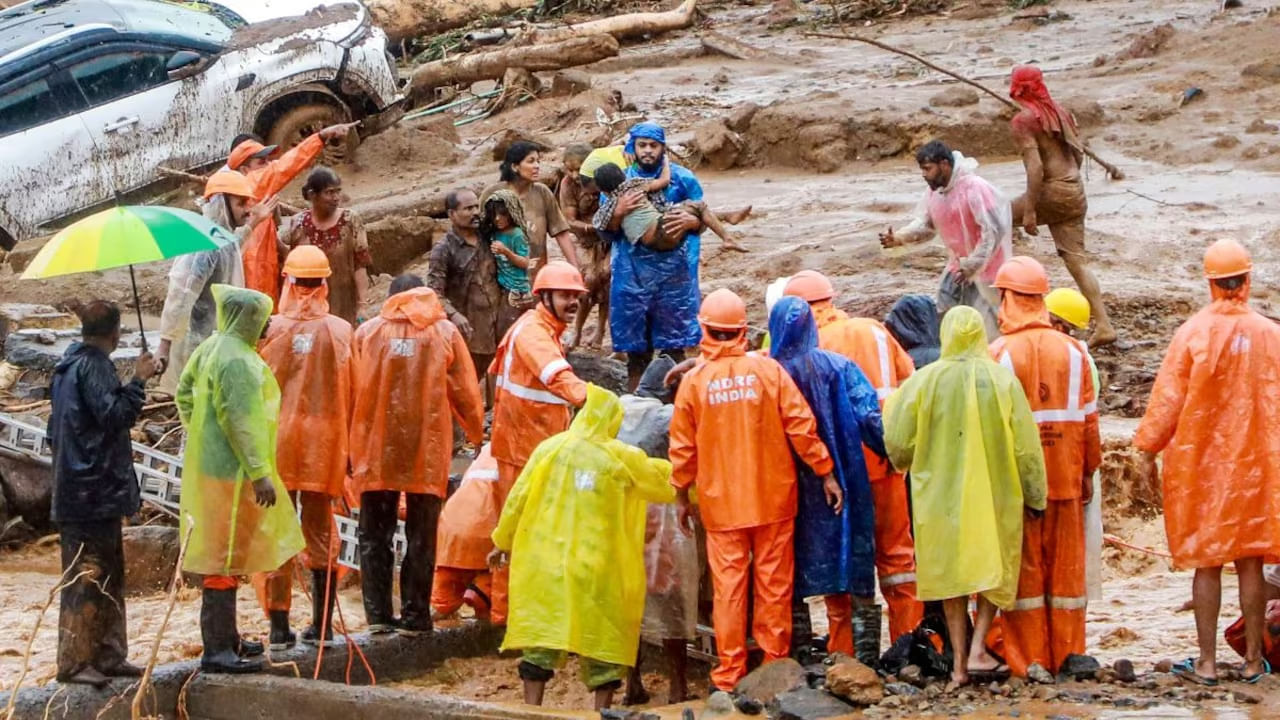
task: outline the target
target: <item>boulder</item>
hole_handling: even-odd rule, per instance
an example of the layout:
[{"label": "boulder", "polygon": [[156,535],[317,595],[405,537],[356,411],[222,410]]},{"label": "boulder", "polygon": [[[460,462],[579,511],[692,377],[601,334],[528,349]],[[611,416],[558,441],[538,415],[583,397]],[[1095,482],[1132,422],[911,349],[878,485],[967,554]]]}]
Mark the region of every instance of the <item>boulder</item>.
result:
[{"label": "boulder", "polygon": [[706,165],[715,170],[726,170],[735,166],[743,151],[744,143],[741,137],[727,126],[722,118],[713,118],[701,122],[695,126],[693,143]]},{"label": "boulder", "polygon": [[551,96],[569,96],[578,94],[592,88],[592,80],[591,75],[581,70],[567,69],[556,72],[552,77],[551,86]]},{"label": "boulder", "polygon": [[1075,680],[1092,679],[1101,668],[1099,662],[1091,656],[1073,653],[1068,655],[1063,661],[1059,669],[1059,675]]},{"label": "boulder", "polygon": [[2,492],[6,516],[4,523],[21,517],[21,524],[15,524],[6,534],[6,540],[23,536],[35,537],[53,529],[50,519],[52,488],[52,467],[37,461],[4,456],[0,456],[0,492]]},{"label": "boulder", "polygon": [[884,696],[884,683],[873,669],[852,658],[845,658],[828,669],[826,676],[826,687],[829,692],[856,705],[867,706],[877,704]]},{"label": "boulder", "polygon": [[[75,329],[63,329],[55,330],[35,328],[27,328],[10,332],[3,342],[4,359],[8,364],[21,368],[45,372],[51,372],[72,344],[80,340],[78,320]],[[118,373],[124,376],[131,371],[141,351],[141,336],[134,331],[122,335],[119,347],[110,356]],[[158,331],[151,331],[148,343],[150,347],[155,348],[160,340]]]},{"label": "boulder", "polygon": [[803,667],[791,657],[778,660],[764,664],[739,681],[735,688],[735,692],[764,704],[770,703],[777,696],[790,690],[799,689],[808,690],[806,674]]},{"label": "boulder", "polygon": [[429,252],[436,237],[443,235],[446,223],[423,215],[388,217],[365,225],[372,262],[371,273],[398,275],[403,269],[416,262]]},{"label": "boulder", "polygon": [[132,526],[123,529],[123,542],[125,562],[125,591],[127,595],[149,594],[166,589],[172,580],[180,549],[179,531],[177,527],[155,525],[151,526]]},{"label": "boulder", "polygon": [[52,236],[47,236],[19,242],[7,252],[6,259],[14,273],[18,274],[24,271],[30,262]]},{"label": "boulder", "polygon": [[977,104],[980,100],[980,96],[976,90],[966,86],[952,86],[932,96],[929,101],[931,105],[942,107],[962,107]]},{"label": "boulder", "polygon": [[739,133],[745,132],[749,126],[756,113],[760,110],[760,106],[753,102],[744,102],[734,107],[724,118],[726,124],[730,130]]},{"label": "boulder", "polygon": [[1128,683],[1136,681],[1136,672],[1132,661],[1125,659],[1116,660],[1113,667],[1117,680]]},{"label": "boulder", "polygon": [[904,682],[894,682],[892,683],[886,683],[883,688],[885,693],[889,695],[903,696],[908,698],[917,696],[922,692],[919,688]]},{"label": "boulder", "polygon": [[769,706],[769,716],[781,720],[814,720],[848,715],[855,709],[839,699],[824,691],[807,688],[801,688],[780,693]]},{"label": "boulder", "polygon": [[567,359],[576,375],[583,380],[597,385],[617,394],[626,393],[628,376],[626,364],[609,356],[604,356],[582,351],[574,351],[569,353]]},{"label": "boulder", "polygon": [[26,303],[2,303],[0,307],[0,343],[11,332],[23,329],[52,330],[79,330],[81,321],[73,314],[61,312],[52,306]]}]

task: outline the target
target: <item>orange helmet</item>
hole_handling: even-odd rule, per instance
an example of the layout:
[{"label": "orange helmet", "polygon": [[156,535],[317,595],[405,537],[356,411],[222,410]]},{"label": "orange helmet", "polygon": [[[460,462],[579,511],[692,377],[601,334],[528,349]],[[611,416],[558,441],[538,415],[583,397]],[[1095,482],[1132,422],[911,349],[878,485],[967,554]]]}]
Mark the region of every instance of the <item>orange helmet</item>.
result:
[{"label": "orange helmet", "polygon": [[532,291],[536,293],[541,291],[558,290],[586,293],[587,289],[581,273],[570,263],[560,260],[550,262],[539,271],[533,282]]},{"label": "orange helmet", "polygon": [[1050,290],[1047,274],[1043,266],[1033,258],[1025,256],[1015,256],[1004,263],[999,269],[993,287],[1030,295],[1047,295]]},{"label": "orange helmet", "polygon": [[1224,239],[1214,242],[1204,253],[1204,271],[1206,279],[1217,279],[1235,276],[1251,272],[1252,266],[1249,252],[1237,241],[1230,239]]},{"label": "orange helmet", "polygon": [[802,270],[791,277],[785,286],[784,293],[786,295],[799,297],[807,302],[812,303],[832,299],[836,293],[829,279],[820,272],[813,270]]},{"label": "orange helmet", "polygon": [[213,174],[208,180],[205,187],[204,198],[207,199],[213,195],[219,193],[239,196],[251,199],[254,195],[253,186],[245,175],[232,171],[220,171]]},{"label": "orange helmet", "polygon": [[283,269],[283,274],[297,278],[326,278],[332,275],[331,266],[325,253],[319,248],[313,245],[301,245],[291,250],[287,257]]},{"label": "orange helmet", "polygon": [[705,327],[721,330],[738,330],[746,327],[747,321],[745,304],[739,296],[729,289],[722,288],[711,293],[703,300],[698,318]]}]

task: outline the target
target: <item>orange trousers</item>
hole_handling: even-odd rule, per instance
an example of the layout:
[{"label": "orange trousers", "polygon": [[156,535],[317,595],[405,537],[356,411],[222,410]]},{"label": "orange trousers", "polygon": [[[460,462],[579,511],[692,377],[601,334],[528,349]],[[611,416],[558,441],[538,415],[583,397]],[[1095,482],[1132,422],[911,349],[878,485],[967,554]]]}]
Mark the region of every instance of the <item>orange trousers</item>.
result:
[{"label": "orange trousers", "polygon": [[[333,515],[331,499],[327,494],[304,491],[289,492],[289,496],[295,507],[301,507],[301,525],[306,545],[304,550],[306,565],[313,570],[337,569],[338,540]],[[299,556],[287,561],[275,571],[254,574],[251,579],[260,604],[265,612],[291,610],[292,582]]]},{"label": "orange trousers", "polygon": [[1003,613],[1003,647],[1005,659],[1014,675],[1025,676],[1028,667],[1036,662],[1054,674],[1068,654],[1084,654],[1087,595],[1085,577],[1084,505],[1080,499],[1055,501],[1050,500],[1042,518],[1024,517],[1024,538],[1017,599],[1014,609]]},{"label": "orange trousers", "polygon": [[913,631],[923,619],[923,604],[916,599],[916,571],[910,513],[904,476],[898,472],[871,483],[875,517],[876,563],[880,589],[888,608],[890,643],[902,635]]},{"label": "orange trousers", "polygon": [[723,690],[732,690],[739,680],[747,674],[747,641],[748,583],[754,578],[752,637],[764,653],[764,663],[788,657],[791,632],[791,611],[794,577],[794,519],[781,522],[729,531],[707,531],[706,536],[707,555],[713,584],[713,620],[719,663],[711,672],[712,685]]},{"label": "orange trousers", "polygon": [[[492,624],[505,627],[508,609],[509,566],[505,566],[492,572],[490,600],[491,604],[490,618]],[[505,501],[519,476],[523,467],[498,460],[498,502],[500,507],[505,505]]]},{"label": "orange trousers", "polygon": [[828,653],[840,652],[850,657],[854,657],[853,627],[852,623],[853,613],[852,597],[848,594],[826,595],[824,599],[828,621]]},{"label": "orange trousers", "polygon": [[[431,600],[431,608],[441,617],[451,615],[465,604],[472,607],[478,617],[489,615],[491,609],[492,579],[488,571],[437,566],[434,572]],[[469,586],[475,585],[475,591]]]}]

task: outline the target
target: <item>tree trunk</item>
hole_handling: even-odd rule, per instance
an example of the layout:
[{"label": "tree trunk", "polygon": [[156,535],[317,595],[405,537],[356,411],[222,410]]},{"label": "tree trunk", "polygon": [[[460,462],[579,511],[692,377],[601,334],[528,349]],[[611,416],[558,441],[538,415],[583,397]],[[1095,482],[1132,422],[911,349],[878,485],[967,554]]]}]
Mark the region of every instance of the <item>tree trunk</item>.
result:
[{"label": "tree trunk", "polygon": [[586,35],[605,34],[619,39],[659,33],[688,27],[693,23],[696,13],[696,0],[685,0],[680,6],[670,11],[625,14],[561,27],[539,28],[533,31],[530,36],[533,42],[541,43],[562,41]]},{"label": "tree trunk", "polygon": [[422,35],[430,35],[465,26],[472,21],[485,16],[500,17],[516,11],[531,8],[537,4],[537,0],[366,0],[366,4],[375,23],[386,33],[391,44],[396,46],[402,40]]},{"label": "tree trunk", "polygon": [[545,71],[589,64],[618,54],[619,48],[617,40],[607,35],[591,35],[552,43],[512,47],[481,53],[474,53],[426,63],[415,68],[410,81],[411,93],[416,97],[421,97],[433,88],[458,84],[467,84],[484,79],[500,79],[509,68],[519,68],[531,71]]}]

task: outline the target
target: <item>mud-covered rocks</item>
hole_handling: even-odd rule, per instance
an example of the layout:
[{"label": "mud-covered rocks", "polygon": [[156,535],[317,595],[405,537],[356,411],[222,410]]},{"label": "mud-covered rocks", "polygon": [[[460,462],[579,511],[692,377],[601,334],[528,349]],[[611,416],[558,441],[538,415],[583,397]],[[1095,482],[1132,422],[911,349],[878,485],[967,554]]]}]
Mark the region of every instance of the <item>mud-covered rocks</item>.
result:
[{"label": "mud-covered rocks", "polygon": [[735,692],[762,703],[768,704],[781,694],[794,689],[807,688],[807,678],[804,668],[792,658],[784,658],[760,666],[738,682]]},{"label": "mud-covered rocks", "polygon": [[855,710],[852,706],[824,691],[807,688],[800,688],[781,693],[768,705],[769,717],[781,720],[816,720],[847,715]]},{"label": "mud-covered rocks", "polygon": [[932,96],[929,100],[930,104],[937,107],[961,107],[978,104],[980,98],[978,92],[966,86],[952,86]]},{"label": "mud-covered rocks", "polygon": [[155,592],[165,589],[172,580],[180,549],[179,532],[177,527],[152,525],[125,527],[122,532],[125,562],[125,591],[127,595],[137,595]]},{"label": "mud-covered rocks", "polygon": [[883,682],[873,669],[852,658],[845,658],[828,668],[826,676],[826,689],[831,693],[855,705],[866,706],[877,704],[884,698],[885,691]]}]

